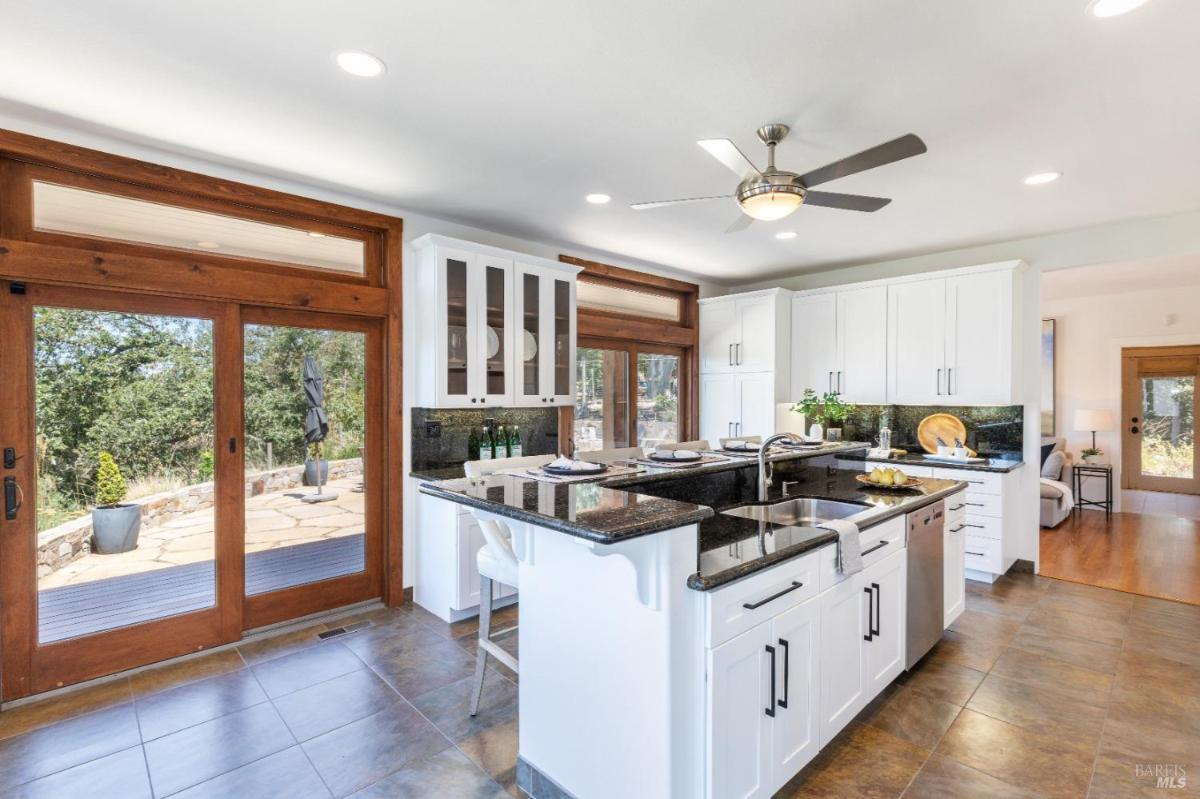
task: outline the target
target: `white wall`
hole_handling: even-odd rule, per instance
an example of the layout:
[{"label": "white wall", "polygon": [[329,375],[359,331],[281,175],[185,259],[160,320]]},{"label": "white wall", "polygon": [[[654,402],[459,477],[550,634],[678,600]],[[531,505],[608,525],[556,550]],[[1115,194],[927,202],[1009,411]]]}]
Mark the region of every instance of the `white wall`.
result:
[{"label": "white wall", "polygon": [[[1104,275],[1101,267],[1072,270],[1070,275],[1047,275],[1042,303],[1042,317],[1056,319],[1056,429],[1074,455],[1091,444],[1091,433],[1073,430],[1073,416],[1076,409],[1110,409],[1121,422],[1121,387],[1120,352],[1122,347],[1188,344],[1200,344],[1200,275],[1200,257],[1196,257],[1189,270],[1183,263],[1177,273],[1153,288],[1130,289],[1118,284],[1099,294],[1092,284]],[[1105,452],[1103,460],[1114,463],[1114,484],[1120,487],[1121,432],[1097,433],[1097,446]],[[1103,489],[1094,485],[1085,495],[1099,499]],[[1138,274],[1139,263],[1121,265],[1132,274]]]}]

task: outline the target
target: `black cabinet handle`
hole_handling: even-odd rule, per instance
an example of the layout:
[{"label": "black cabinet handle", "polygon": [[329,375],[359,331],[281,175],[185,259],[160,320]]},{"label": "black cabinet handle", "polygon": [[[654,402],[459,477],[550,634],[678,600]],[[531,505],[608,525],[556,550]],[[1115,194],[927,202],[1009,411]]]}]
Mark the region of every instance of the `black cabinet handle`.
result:
[{"label": "black cabinet handle", "polygon": [[766,715],[770,717],[775,717],[776,694],[776,651],[774,647],[767,644],[765,648],[771,659],[770,672],[770,683],[771,697],[769,705],[765,710]]},{"label": "black cabinet handle", "polygon": [[980,529],[984,529],[985,526],[983,525],[964,523],[963,527],[970,527]]},{"label": "black cabinet handle", "polygon": [[968,525],[964,524],[963,524],[959,526],[950,530],[953,533],[958,532],[962,530]]},{"label": "black cabinet handle", "polygon": [[953,512],[953,511],[957,511],[962,509],[965,507],[965,503],[950,508],[949,510]]},{"label": "black cabinet handle", "polygon": [[873,615],[873,621],[875,625],[871,631],[873,636],[877,636],[881,635],[881,589],[879,583],[872,583],[871,586],[874,592],[875,604],[875,611]]},{"label": "black cabinet handle", "polygon": [[748,610],[754,610],[803,586],[802,582],[792,581],[790,586],[782,590],[755,603],[743,603],[743,607]]},{"label": "black cabinet handle", "polygon": [[983,557],[985,556],[985,553],[975,552],[969,551],[965,551],[965,554]]},{"label": "black cabinet handle", "polygon": [[985,503],[966,502],[965,505],[969,506],[978,507],[984,507]]},{"label": "black cabinet handle", "polygon": [[874,636],[874,623],[873,616],[874,612],[873,593],[871,587],[864,587],[864,592],[868,594],[868,633],[862,637],[866,641],[872,641]]},{"label": "black cabinet handle", "polygon": [[777,643],[783,647],[783,698],[777,703],[780,708],[788,709],[789,684],[789,671],[790,651],[789,642],[785,639],[780,638]]},{"label": "black cabinet handle", "polygon": [[861,553],[861,556],[865,557],[865,556],[874,552],[890,544],[890,541],[882,541],[877,544],[869,548]]}]

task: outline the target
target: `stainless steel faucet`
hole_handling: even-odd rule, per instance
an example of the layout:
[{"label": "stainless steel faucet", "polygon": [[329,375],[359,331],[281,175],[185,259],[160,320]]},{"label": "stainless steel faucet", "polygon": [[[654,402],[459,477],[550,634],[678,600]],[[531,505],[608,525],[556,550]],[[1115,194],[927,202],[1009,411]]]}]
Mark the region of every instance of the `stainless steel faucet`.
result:
[{"label": "stainless steel faucet", "polygon": [[773,470],[767,460],[767,454],[771,445],[778,441],[787,440],[794,442],[803,441],[798,435],[791,433],[778,433],[764,440],[758,454],[758,465],[759,469],[758,476],[757,493],[759,502],[766,502],[768,489],[772,484],[772,476]]}]

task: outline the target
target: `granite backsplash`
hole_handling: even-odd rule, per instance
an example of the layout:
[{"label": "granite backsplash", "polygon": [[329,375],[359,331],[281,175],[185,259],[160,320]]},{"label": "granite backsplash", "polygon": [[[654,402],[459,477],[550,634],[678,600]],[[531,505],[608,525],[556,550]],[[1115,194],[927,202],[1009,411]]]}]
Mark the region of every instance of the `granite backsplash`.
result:
[{"label": "granite backsplash", "polygon": [[1016,453],[1016,459],[1020,459],[1024,435],[1023,406],[964,407],[944,406],[857,405],[843,424],[843,439],[877,442],[880,428],[886,426],[892,429],[892,446],[919,452],[916,431],[921,420],[932,413],[949,413],[961,419],[967,431],[967,446],[980,452],[993,454]]},{"label": "granite backsplash", "polygon": [[[431,409],[413,407],[411,421],[411,448],[412,470],[416,472],[439,469],[460,465],[467,460],[469,430],[478,430],[488,424],[519,426],[523,444],[523,451],[525,455],[555,454],[559,451],[558,438],[558,408]],[[430,422],[440,426],[440,434],[431,436]]]}]

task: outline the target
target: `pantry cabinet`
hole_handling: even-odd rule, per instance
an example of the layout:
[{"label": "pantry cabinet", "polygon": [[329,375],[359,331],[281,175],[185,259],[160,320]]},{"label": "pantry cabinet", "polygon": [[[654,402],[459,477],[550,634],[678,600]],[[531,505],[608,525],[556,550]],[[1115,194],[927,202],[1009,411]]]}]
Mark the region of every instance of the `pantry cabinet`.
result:
[{"label": "pantry cabinet", "polygon": [[576,321],[575,279],[578,267],[436,235],[426,235],[412,244],[417,254],[417,337],[420,355],[415,362],[417,405],[434,408],[507,407],[572,404],[574,400]]},{"label": "pantry cabinet", "polygon": [[718,446],[719,439],[747,435],[770,435],[774,430],[775,398],[775,381],[773,373],[723,374],[702,374],[700,378],[701,438],[708,440],[713,447]]}]

